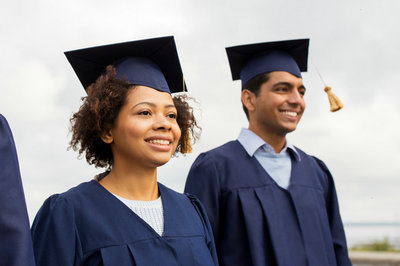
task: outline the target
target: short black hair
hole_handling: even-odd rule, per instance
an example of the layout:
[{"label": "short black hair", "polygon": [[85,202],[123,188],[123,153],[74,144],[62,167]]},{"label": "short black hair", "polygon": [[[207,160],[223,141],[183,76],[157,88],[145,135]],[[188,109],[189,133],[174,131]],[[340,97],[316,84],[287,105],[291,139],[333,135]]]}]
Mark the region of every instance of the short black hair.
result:
[{"label": "short black hair", "polygon": [[[254,77],[247,82],[243,88],[243,90],[247,90],[255,94],[255,95],[257,98],[260,91],[261,85],[268,81],[270,77],[269,74],[270,73],[262,73],[264,74],[260,74]],[[248,111],[244,104],[242,102],[242,106],[248,120],[249,120],[249,116]]]}]

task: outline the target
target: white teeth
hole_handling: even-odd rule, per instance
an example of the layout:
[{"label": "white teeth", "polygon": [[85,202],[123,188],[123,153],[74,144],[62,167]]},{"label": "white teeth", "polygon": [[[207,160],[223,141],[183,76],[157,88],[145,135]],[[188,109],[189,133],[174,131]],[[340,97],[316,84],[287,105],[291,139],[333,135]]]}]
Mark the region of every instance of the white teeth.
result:
[{"label": "white teeth", "polygon": [[168,145],[171,143],[167,140],[164,140],[156,139],[154,140],[149,140],[148,142],[153,144],[164,145]]},{"label": "white teeth", "polygon": [[295,112],[287,111],[283,111],[284,114],[289,116],[292,117],[297,117],[297,113]]}]

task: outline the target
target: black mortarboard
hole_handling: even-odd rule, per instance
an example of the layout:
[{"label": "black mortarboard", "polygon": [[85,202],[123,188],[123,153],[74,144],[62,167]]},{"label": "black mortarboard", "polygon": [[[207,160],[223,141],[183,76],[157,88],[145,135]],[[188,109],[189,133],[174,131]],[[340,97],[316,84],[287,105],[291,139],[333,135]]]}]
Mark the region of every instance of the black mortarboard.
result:
[{"label": "black mortarboard", "polygon": [[118,78],[124,78],[134,85],[142,85],[151,87],[160,91],[164,91],[170,93],[187,91],[173,36],[164,37],[134,41],[94,47],[64,52],[67,58],[85,89],[91,84],[96,81],[99,76],[104,73],[106,66],[112,64],[116,69]]},{"label": "black mortarboard", "polygon": [[236,46],[226,48],[227,53],[233,80],[242,79],[242,88],[252,78],[260,74],[275,71],[286,71],[296,76],[301,77],[301,72],[307,71],[309,39],[300,39],[296,40],[291,40],[271,42],[260,43]]}]

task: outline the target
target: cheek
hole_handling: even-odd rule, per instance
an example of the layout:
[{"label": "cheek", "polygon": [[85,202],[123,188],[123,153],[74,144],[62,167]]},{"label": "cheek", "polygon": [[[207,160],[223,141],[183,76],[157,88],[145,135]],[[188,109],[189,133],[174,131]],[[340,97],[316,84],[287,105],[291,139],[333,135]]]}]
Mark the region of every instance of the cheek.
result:
[{"label": "cheek", "polygon": [[181,136],[181,131],[178,124],[177,124],[173,126],[172,130],[174,137],[176,141],[177,142],[178,142]]},{"label": "cheek", "polygon": [[136,138],[142,135],[143,134],[142,131],[143,131],[140,126],[133,127],[131,126],[127,126],[121,130],[121,134],[127,136],[128,136]]},{"label": "cheek", "polygon": [[303,110],[303,112],[306,108],[306,104],[304,100],[305,99],[302,99],[301,104],[300,104]]}]

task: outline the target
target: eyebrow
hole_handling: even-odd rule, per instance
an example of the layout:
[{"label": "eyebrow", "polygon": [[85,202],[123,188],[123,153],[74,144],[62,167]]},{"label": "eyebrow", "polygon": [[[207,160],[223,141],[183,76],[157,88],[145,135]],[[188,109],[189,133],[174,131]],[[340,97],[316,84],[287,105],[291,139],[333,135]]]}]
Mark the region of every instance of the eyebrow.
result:
[{"label": "eyebrow", "polygon": [[[279,82],[274,84],[273,87],[276,87],[281,85],[285,85],[290,87],[294,87],[293,86],[291,83],[287,82],[282,81],[284,82]],[[302,89],[306,90],[306,88],[303,84],[299,87],[298,88],[298,89]]]},{"label": "eyebrow", "polygon": [[[156,104],[152,102],[141,102],[135,105],[130,109],[132,109],[140,105],[148,105],[152,107],[156,107]],[[176,108],[175,105],[171,104],[168,104],[164,105],[164,108]]]}]

